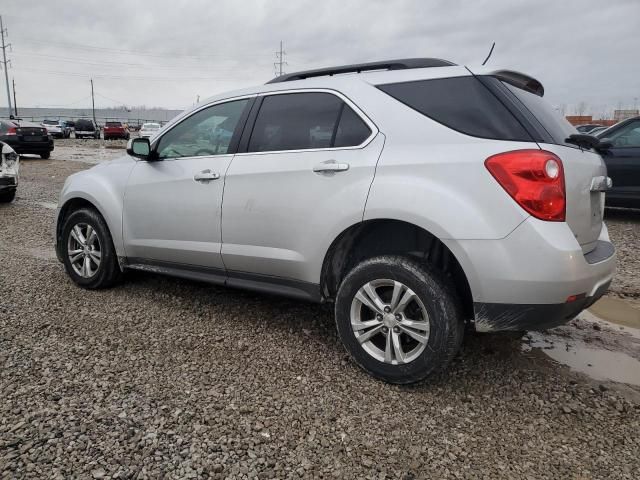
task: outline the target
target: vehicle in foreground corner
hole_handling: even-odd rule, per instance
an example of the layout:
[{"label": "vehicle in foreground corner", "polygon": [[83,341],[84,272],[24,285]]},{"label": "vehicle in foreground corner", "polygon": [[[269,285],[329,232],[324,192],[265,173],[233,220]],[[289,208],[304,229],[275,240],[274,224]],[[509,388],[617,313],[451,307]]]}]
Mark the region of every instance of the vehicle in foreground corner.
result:
[{"label": "vehicle in foreground corner", "polygon": [[595,134],[605,147],[600,149],[612,182],[612,188],[607,192],[606,199],[607,206],[633,208],[640,208],[640,116],[627,119]]},{"label": "vehicle in foreground corner", "polygon": [[143,123],[139,131],[139,137],[144,138],[149,138],[158,133],[162,126],[158,123],[154,123],[150,122],[151,123]]},{"label": "vehicle in foreground corner", "polygon": [[609,184],[605,165],[597,152],[546,101],[541,83],[519,72],[458,66],[440,59],[406,59],[330,68],[284,75],[264,85],[213,97],[174,119],[152,138],[131,139],[125,157],[70,176],[62,189],[56,216],[56,253],[73,281],[86,289],[112,286],[126,270],[143,270],[334,304],[338,336],[357,363],[374,376],[394,383],[416,382],[447,365],[459,349],[465,328],[483,332],[548,328],[568,321],[603,295],[612,279],[616,254],[602,219],[603,195]]},{"label": "vehicle in foreground corner", "polygon": [[7,144],[0,141],[0,203],[8,203],[14,200],[18,186],[19,174],[19,155]]},{"label": "vehicle in foreground corner", "polygon": [[38,124],[33,123],[20,120],[0,120],[0,141],[7,144],[19,155],[33,154],[38,155],[44,159],[50,158],[51,151],[54,151],[54,143],[52,138],[44,127]]},{"label": "vehicle in foreground corner", "polygon": [[122,122],[116,121],[106,121],[103,130],[103,137],[105,140],[114,139],[124,139],[128,140],[130,138],[130,134],[128,129]]},{"label": "vehicle in foreground corner", "polygon": [[100,131],[99,127],[95,124],[93,120],[89,119],[80,119],[75,122],[74,132],[75,131],[75,139],[89,138],[100,139]]}]

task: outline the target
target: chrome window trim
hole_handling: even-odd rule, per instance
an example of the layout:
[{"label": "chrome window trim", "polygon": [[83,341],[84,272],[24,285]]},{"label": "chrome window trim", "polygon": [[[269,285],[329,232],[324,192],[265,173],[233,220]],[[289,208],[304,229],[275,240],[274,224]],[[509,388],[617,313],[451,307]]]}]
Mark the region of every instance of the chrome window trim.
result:
[{"label": "chrome window trim", "polygon": [[260,155],[269,154],[329,151],[356,150],[366,148],[380,132],[377,126],[354,102],[341,92],[333,89],[325,88],[300,88],[298,89],[290,89],[273,91],[258,93],[256,97],[262,97],[285,94],[306,93],[327,93],[336,96],[351,108],[371,130],[371,134],[360,144],[355,146],[341,147],[332,147],[308,149],[280,150],[256,152],[246,152],[236,153],[236,156]]}]

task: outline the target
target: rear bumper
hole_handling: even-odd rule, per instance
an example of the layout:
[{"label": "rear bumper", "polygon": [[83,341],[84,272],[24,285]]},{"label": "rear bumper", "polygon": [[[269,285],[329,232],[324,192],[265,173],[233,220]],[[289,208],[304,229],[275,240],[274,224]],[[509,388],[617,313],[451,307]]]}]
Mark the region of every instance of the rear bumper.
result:
[{"label": "rear bumper", "polygon": [[9,145],[16,153],[20,155],[25,154],[38,154],[50,152],[54,150],[54,143],[52,139],[42,142],[26,142],[10,139],[6,140],[3,140],[3,142]]},{"label": "rear bumper", "polygon": [[605,294],[609,287],[611,280],[599,286],[592,296],[579,299],[574,301],[557,304],[513,304],[491,303],[474,303],[475,321],[475,329],[480,332],[503,331],[542,330],[565,324],[585,309],[589,307]]},{"label": "rear bumper", "polygon": [[[546,222],[529,218],[505,238],[498,240],[465,240],[453,242],[445,241],[460,263],[470,284],[474,305],[475,328],[479,331],[542,329],[565,323],[593,303],[605,293],[614,275],[616,259],[615,249],[609,239],[604,223],[595,249],[585,255],[567,224],[560,222]],[[567,302],[571,296],[577,296],[578,300]]]}]

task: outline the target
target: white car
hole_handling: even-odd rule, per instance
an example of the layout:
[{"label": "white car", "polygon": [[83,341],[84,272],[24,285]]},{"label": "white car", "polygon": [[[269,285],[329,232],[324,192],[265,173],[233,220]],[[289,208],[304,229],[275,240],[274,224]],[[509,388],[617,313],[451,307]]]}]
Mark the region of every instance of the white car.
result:
[{"label": "white car", "polygon": [[0,203],[10,203],[15,197],[18,183],[19,165],[19,156],[9,145],[3,142],[0,142]]},{"label": "white car", "polygon": [[159,123],[144,123],[141,128],[139,132],[139,136],[142,137],[150,138],[154,135],[160,130],[161,126]]},{"label": "white car", "polygon": [[40,124],[45,127],[50,135],[55,138],[62,138],[65,136],[65,132],[64,128],[58,120],[45,120]]}]

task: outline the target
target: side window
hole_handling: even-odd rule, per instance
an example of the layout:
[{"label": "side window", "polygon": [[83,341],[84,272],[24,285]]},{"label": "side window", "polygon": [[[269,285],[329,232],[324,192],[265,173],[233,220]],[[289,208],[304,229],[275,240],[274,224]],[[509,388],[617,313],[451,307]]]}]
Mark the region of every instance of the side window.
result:
[{"label": "side window", "polygon": [[249,152],[255,152],[312,149],[359,145],[371,133],[366,124],[343,101],[333,94],[319,93],[300,93],[271,95],[265,97],[256,120],[249,144]]},{"label": "side window", "polygon": [[217,155],[227,154],[232,137],[248,101],[244,99],[216,105],[201,110],[182,121],[162,136],[158,143],[156,148],[159,158],[174,158]]},{"label": "side window", "polygon": [[471,76],[416,81],[392,84],[379,85],[378,88],[400,102],[422,114],[450,128],[468,135],[490,139],[531,141],[531,137],[508,109],[477,79]]},{"label": "side window", "polygon": [[607,136],[611,140],[614,147],[640,147],[640,121],[634,121]]},{"label": "side window", "polygon": [[335,137],[334,147],[341,147],[356,146],[362,144],[371,134],[371,130],[367,125],[348,105],[344,104],[342,112]]}]

